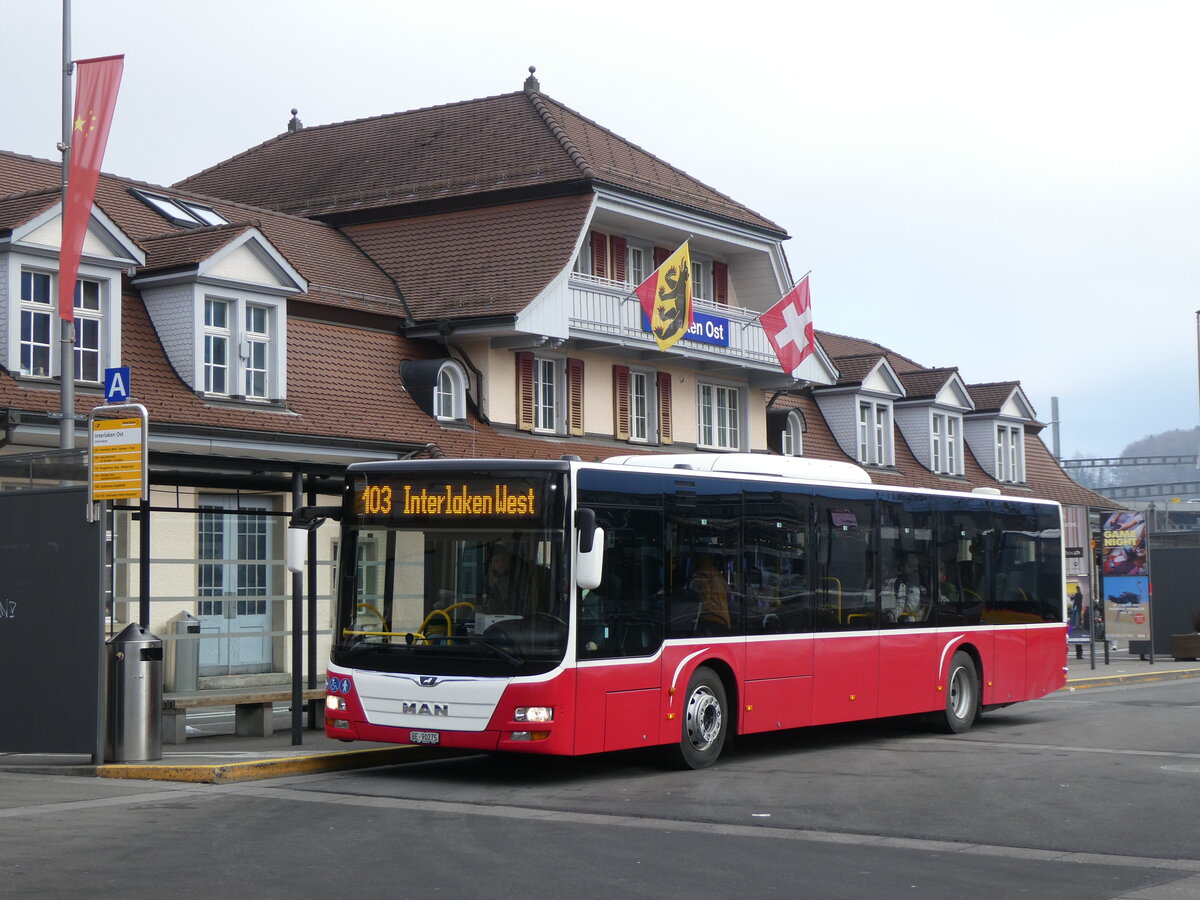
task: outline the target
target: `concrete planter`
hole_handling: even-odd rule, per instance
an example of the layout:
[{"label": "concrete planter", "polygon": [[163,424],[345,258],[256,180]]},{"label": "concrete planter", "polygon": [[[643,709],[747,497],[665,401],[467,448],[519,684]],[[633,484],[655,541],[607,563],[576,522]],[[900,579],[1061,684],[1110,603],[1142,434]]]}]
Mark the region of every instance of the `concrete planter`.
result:
[{"label": "concrete planter", "polygon": [[1200,633],[1170,635],[1170,653],[1175,660],[1195,660],[1200,659]]}]

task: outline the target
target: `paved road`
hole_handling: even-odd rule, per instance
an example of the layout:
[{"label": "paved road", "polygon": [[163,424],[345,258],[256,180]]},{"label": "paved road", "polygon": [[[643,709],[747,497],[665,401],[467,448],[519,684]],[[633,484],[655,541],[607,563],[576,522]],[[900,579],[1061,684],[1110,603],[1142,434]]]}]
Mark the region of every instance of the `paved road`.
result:
[{"label": "paved road", "polygon": [[991,714],[970,734],[950,739],[906,724],[876,723],[743,739],[712,769],[702,772],[665,772],[648,753],[572,760],[470,757],[233,785],[166,784],[0,773],[0,883],[16,897],[122,893],[129,897],[295,896],[602,897],[768,896],[974,898],[1046,897],[1157,900],[1200,896],[1200,854],[1195,845],[1196,802],[1200,796],[1200,745],[1196,740],[1200,679],[1067,692]]}]

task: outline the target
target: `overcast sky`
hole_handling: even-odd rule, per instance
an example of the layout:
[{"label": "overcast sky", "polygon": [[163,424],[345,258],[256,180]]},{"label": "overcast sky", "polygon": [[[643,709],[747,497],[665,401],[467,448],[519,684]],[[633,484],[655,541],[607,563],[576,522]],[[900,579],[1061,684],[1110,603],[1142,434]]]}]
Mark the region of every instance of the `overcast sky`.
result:
[{"label": "overcast sky", "polygon": [[[1200,105],[1199,5],[1185,2],[928,2],[624,2],[598,4],[275,0],[74,0],[72,58],[125,53],[125,72],[104,168],[115,174],[167,185],[283,132],[293,106],[310,126],[518,91],[532,63],[545,93],[778,223],[791,234],[787,254],[796,277],[810,270],[816,327],[878,341],[928,366],[957,366],[968,383],[1019,379],[1043,422],[1051,421],[1051,396],[1059,396],[1063,455],[1109,456],[1145,435],[1198,424],[1197,355]],[[61,4],[55,0],[2,0],[0,148],[56,160],[61,118]]]}]

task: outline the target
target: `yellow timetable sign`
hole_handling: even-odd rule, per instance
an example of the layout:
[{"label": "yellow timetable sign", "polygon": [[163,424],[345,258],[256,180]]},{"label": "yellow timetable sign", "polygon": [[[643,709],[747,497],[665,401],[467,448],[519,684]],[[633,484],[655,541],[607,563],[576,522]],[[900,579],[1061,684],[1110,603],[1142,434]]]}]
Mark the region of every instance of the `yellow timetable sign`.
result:
[{"label": "yellow timetable sign", "polygon": [[138,499],[142,497],[145,483],[145,422],[140,418],[111,418],[93,420],[91,434],[91,497],[93,501],[120,499]]}]

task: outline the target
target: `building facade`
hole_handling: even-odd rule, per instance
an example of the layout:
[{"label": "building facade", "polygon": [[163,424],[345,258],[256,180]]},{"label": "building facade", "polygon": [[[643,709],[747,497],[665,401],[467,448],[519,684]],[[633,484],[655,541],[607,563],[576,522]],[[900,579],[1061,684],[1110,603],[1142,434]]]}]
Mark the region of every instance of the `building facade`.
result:
[{"label": "building facade", "polygon": [[[200,668],[204,678],[269,677],[289,670],[288,581],[281,566],[283,521],[294,501],[326,494],[350,461],[420,457],[583,457],[696,450],[786,454],[858,462],[879,482],[966,491],[985,486],[1081,509],[1112,504],[1069,480],[1043,444],[1034,411],[1017,382],[972,386],[954,368],[927,368],[873,341],[822,332],[799,373],[782,372],[758,318],[792,286],[783,228],[544,94],[532,73],[520,92],[315,128],[293,122],[283,134],[167,188],[105,175],[100,180],[75,296],[77,409],[100,405],[104,369],[129,365],[134,397],[150,409],[151,501],[116,513],[112,615],[117,624],[136,616],[138,602],[151,599],[150,627],[165,632],[181,613],[201,619]],[[57,268],[61,211],[58,164],[0,152],[0,454],[15,454],[58,445]],[[692,331],[666,351],[659,351],[632,290],[686,239],[690,242],[696,316]],[[328,592],[336,535],[323,530],[315,628],[329,629]]]}]

